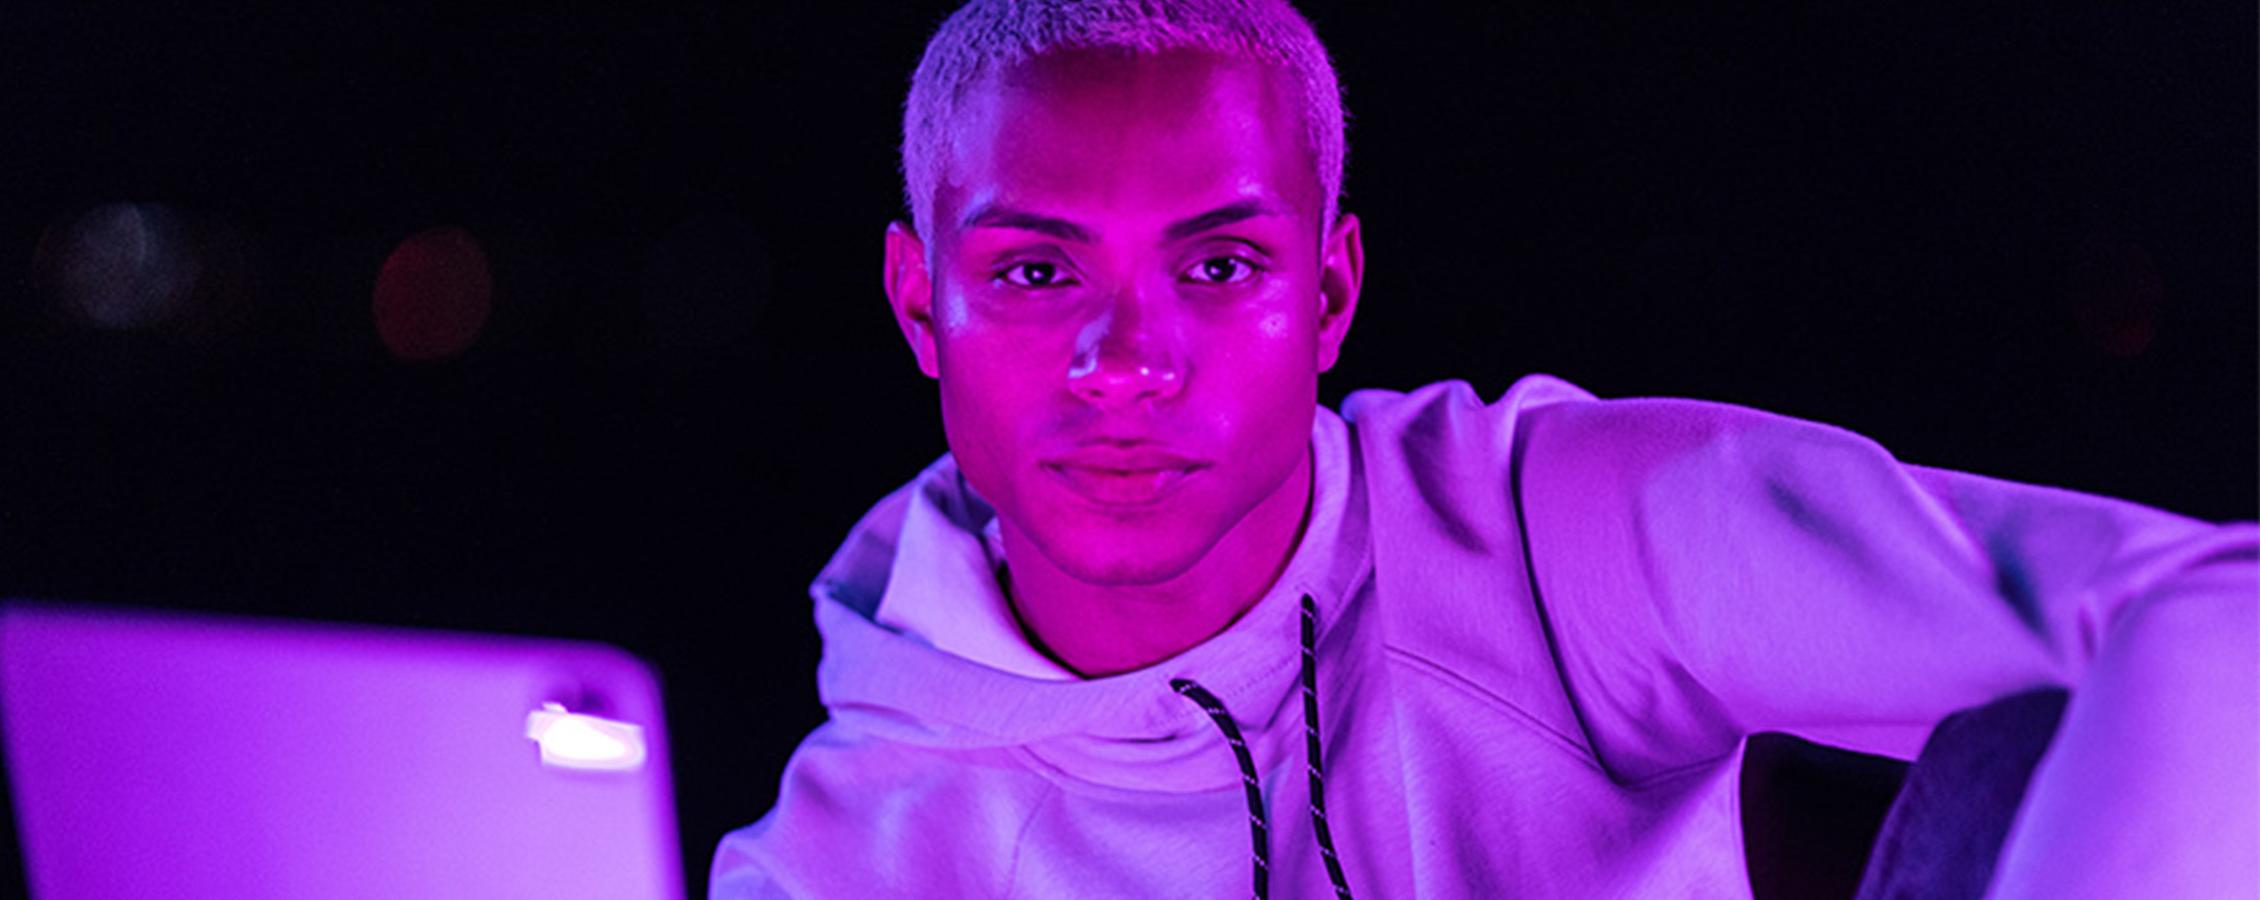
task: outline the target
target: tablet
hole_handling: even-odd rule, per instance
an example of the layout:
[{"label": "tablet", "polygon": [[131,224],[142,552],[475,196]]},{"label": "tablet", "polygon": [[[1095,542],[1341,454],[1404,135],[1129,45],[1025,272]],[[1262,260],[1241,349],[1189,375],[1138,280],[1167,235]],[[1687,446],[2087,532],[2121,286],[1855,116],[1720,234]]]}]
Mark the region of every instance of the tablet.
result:
[{"label": "tablet", "polygon": [[580,642],[11,602],[0,605],[0,727],[27,883],[40,900],[87,898],[680,898],[682,881],[658,684],[651,667],[614,647]]}]

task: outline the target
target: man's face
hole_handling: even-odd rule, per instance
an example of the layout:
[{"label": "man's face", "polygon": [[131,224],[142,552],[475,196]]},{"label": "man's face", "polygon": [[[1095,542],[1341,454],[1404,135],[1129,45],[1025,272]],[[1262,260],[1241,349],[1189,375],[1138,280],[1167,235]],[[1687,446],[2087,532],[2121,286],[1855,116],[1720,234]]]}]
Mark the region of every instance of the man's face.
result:
[{"label": "man's face", "polygon": [[1361,251],[1354,217],[1325,230],[1318,184],[1292,88],[1274,68],[1192,52],[1142,56],[1093,51],[1049,55],[987,76],[967,92],[946,158],[927,247],[899,226],[890,233],[888,279],[898,317],[927,374],[938,378],[947,440],[971,486],[996,507],[1006,529],[1073,578],[1095,585],[1154,585],[1186,572],[1261,503],[1282,502],[1306,456],[1319,372],[1331,366],[1354,309]]}]

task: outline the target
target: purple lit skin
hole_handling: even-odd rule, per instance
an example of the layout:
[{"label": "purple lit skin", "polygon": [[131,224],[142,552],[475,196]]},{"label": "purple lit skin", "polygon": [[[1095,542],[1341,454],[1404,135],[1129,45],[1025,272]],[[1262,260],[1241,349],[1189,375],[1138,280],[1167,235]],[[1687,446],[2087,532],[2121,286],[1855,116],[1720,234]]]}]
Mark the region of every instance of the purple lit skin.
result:
[{"label": "purple lit skin", "polygon": [[1084,675],[1117,674],[1167,658],[1220,631],[1264,592],[1294,548],[1309,500],[1309,439],[1319,374],[1333,365],[1353,317],[1363,264],[1358,220],[1346,214],[1329,227],[1292,83],[1274,68],[1188,50],[1147,56],[1088,51],[1055,53],[985,76],[968,91],[937,197],[930,245],[899,221],[887,230],[885,280],[895,314],[924,374],[938,380],[947,441],[966,478],[999,512],[1016,611],[1052,656]]}]

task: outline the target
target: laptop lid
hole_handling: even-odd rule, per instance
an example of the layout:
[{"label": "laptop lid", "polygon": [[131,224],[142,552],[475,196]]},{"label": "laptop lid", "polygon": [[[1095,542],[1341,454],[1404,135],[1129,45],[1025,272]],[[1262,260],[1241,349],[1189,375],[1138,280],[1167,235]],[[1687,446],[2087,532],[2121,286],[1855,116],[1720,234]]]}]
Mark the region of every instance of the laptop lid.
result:
[{"label": "laptop lid", "polygon": [[591,643],[21,603],[0,604],[0,724],[28,886],[42,900],[89,898],[680,898],[682,881],[659,691],[651,668],[618,649]]}]

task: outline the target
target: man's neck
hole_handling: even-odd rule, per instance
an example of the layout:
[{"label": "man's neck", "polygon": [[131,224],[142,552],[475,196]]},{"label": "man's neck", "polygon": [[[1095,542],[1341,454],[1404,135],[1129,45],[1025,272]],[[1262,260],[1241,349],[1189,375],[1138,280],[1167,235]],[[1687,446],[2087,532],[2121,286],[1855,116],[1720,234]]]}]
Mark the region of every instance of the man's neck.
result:
[{"label": "man's neck", "polygon": [[1263,597],[1283,571],[1306,529],[1312,497],[1312,461],[1309,453],[1277,491],[1253,509],[1188,570],[1166,581],[1147,585],[1094,585],[1077,579],[1053,565],[1008,522],[1002,530],[1009,570],[1004,586],[1013,608],[1037,648],[1079,676],[1101,677],[1144,668],[1174,656],[1223,631]]}]

